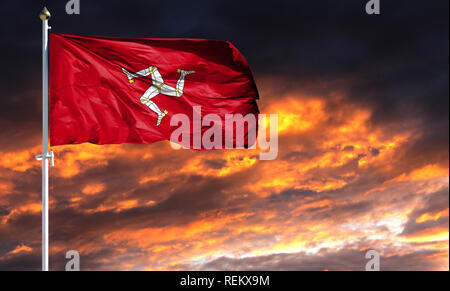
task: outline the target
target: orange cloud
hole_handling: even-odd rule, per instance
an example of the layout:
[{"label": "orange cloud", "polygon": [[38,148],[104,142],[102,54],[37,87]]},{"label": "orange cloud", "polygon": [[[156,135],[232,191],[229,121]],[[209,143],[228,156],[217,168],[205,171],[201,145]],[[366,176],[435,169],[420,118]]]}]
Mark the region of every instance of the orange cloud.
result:
[{"label": "orange cloud", "polygon": [[[324,121],[326,117],[325,106],[324,101],[317,98],[300,99],[300,100],[291,97],[287,97],[279,102],[275,103],[267,109],[267,112],[271,114],[278,114],[279,117],[278,122],[278,129],[280,134],[289,134],[302,132],[313,129],[317,124]],[[270,129],[270,119],[266,119],[266,127]]]},{"label": "orange cloud", "polygon": [[[400,235],[414,212],[420,207],[423,199],[448,186],[448,167],[433,159],[417,166],[401,154],[421,136],[408,126],[398,130],[371,125],[372,110],[346,102],[342,97],[323,98],[295,93],[280,97],[271,104],[267,104],[265,113],[279,113],[280,145],[279,159],[272,161],[259,161],[258,150],[197,152],[193,151],[173,151],[167,142],[146,146],[118,145],[105,146],[83,145],[56,147],[56,168],[50,170],[56,178],[54,188],[68,190],[55,192],[52,203],[80,215],[84,224],[91,219],[95,224],[95,231],[75,224],[65,225],[62,218],[53,235],[58,236],[58,231],[72,227],[74,247],[85,255],[94,256],[97,252],[108,251],[109,257],[97,257],[96,263],[106,269],[144,269],[157,270],[194,268],[222,256],[238,259],[283,253],[290,254],[301,252],[320,257],[324,249],[337,251],[355,249],[362,252],[368,249],[377,249],[389,259],[425,251],[430,257],[423,256],[425,260],[436,262],[441,270],[449,267],[442,254],[448,253],[448,229],[433,226],[407,236]],[[19,205],[7,193],[21,188],[14,182],[2,177],[0,184],[0,209],[4,214],[1,227],[8,227],[13,219],[25,215],[38,217],[42,207],[35,196],[27,197],[27,201]],[[64,183],[89,170],[101,172],[104,168],[114,172],[114,165],[123,160],[140,166],[137,170],[129,169],[123,172],[124,189],[116,194],[116,183],[107,179],[90,180],[69,190]],[[31,154],[35,148],[10,157],[0,166],[21,173],[40,167]],[[424,213],[414,220],[419,224],[441,220],[449,216],[447,209]],[[210,181],[220,181],[217,189],[212,185],[205,186],[198,197],[179,195],[186,189],[191,193]],[[64,252],[67,242],[55,241],[52,246],[52,252]],[[27,246],[17,247],[17,252],[28,252]],[[110,224],[110,216],[117,218],[117,224]],[[64,209],[51,209],[60,215]],[[77,220],[70,216],[70,224]],[[145,219],[156,223],[153,227]]]},{"label": "orange cloud", "polygon": [[101,183],[96,183],[98,184],[92,184],[85,186],[82,190],[83,193],[89,195],[93,195],[97,194],[101,192],[105,189],[105,185]]},{"label": "orange cloud", "polygon": [[438,226],[436,227],[428,228],[421,231],[408,236],[407,235],[406,241],[409,242],[413,242],[420,243],[424,242],[443,241],[447,241],[448,243],[449,237],[449,230],[450,229]]},{"label": "orange cloud", "polygon": [[31,252],[32,250],[32,248],[22,244],[23,245],[18,245],[15,249],[9,252],[9,254],[17,254],[23,252]]},{"label": "orange cloud", "polygon": [[423,223],[429,221],[436,221],[440,219],[442,217],[448,217],[449,215],[449,208],[446,209],[438,212],[432,213],[425,213],[418,218],[416,220],[417,223]]},{"label": "orange cloud", "polygon": [[40,146],[37,146],[30,149],[25,150],[17,152],[8,152],[4,153],[0,152],[3,158],[0,161],[0,166],[14,171],[21,172],[25,172],[30,169],[34,167],[41,167],[41,162],[36,161],[34,157],[42,151]]},{"label": "orange cloud", "polygon": [[440,166],[436,164],[431,164],[422,168],[414,170],[409,174],[403,174],[399,177],[398,177],[394,180],[399,182],[404,181],[413,181],[411,182],[417,181],[433,179],[443,177],[448,177],[449,175],[449,168],[445,169]]}]

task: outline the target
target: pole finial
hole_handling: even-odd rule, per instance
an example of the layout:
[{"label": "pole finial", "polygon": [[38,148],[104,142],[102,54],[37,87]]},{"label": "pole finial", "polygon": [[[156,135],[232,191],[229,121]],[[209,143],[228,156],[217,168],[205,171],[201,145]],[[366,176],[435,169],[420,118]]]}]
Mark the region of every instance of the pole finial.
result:
[{"label": "pole finial", "polygon": [[47,8],[45,6],[44,8],[39,15],[40,19],[43,21],[50,19],[51,15]]}]

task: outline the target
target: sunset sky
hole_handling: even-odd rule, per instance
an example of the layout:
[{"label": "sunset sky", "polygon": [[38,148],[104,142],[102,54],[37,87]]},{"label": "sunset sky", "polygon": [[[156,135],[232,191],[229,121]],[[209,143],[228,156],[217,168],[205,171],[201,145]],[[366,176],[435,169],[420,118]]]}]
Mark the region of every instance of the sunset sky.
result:
[{"label": "sunset sky", "polygon": [[63,271],[67,250],[80,251],[82,270],[364,270],[366,250],[375,249],[381,254],[381,270],[449,270],[449,33],[449,0],[420,1],[382,0],[382,15],[370,16],[364,12],[365,1],[268,1],[195,1],[81,0],[81,16],[65,15],[65,1],[34,1],[16,0],[3,4],[5,24],[1,29],[0,48],[2,64],[0,86],[0,270],[40,270],[41,263],[41,164],[33,159],[41,150],[41,22],[37,16],[45,3],[53,15],[50,24],[55,32],[119,37],[194,38],[230,40],[244,55],[252,68],[261,97],[259,104],[262,113],[279,115],[279,155],[275,161],[259,161],[259,150],[214,151],[173,150],[168,142],[145,145],[84,145],[55,147],[56,166],[50,170],[50,268]]}]

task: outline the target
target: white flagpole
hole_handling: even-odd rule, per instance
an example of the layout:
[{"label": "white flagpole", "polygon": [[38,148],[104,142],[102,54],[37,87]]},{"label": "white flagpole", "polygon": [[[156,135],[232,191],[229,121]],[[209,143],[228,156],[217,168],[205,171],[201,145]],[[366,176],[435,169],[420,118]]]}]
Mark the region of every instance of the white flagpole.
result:
[{"label": "white flagpole", "polygon": [[40,14],[40,18],[42,21],[42,51],[43,55],[42,59],[43,70],[42,68],[43,78],[43,124],[43,153],[35,158],[38,160],[42,160],[42,271],[49,271],[49,196],[48,192],[49,182],[49,159],[51,160],[51,164],[53,167],[53,152],[49,152],[48,139],[48,32],[50,28],[48,22],[51,16],[47,8],[44,8]]}]

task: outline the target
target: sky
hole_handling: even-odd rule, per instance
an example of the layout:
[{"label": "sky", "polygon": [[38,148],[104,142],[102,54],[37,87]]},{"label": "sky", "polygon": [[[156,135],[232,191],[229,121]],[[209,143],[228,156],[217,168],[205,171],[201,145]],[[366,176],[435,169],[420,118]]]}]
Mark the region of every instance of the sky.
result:
[{"label": "sky", "polygon": [[50,266],[52,270],[64,270],[67,250],[80,251],[82,270],[364,270],[368,249],[380,252],[382,270],[449,270],[449,0],[419,1],[381,0],[381,15],[367,15],[364,10],[366,1],[282,1],[229,1],[81,0],[81,15],[66,15],[64,1],[34,1],[17,0],[3,3],[4,21],[0,43],[2,65],[0,86],[0,270],[39,270],[41,266],[41,164],[33,159],[41,150],[41,22],[37,16],[45,4],[53,14],[50,25],[53,32],[117,37],[196,38],[228,40],[240,50],[252,68],[260,94],[259,106],[263,114],[279,114],[279,155],[275,161],[259,161],[259,150],[211,151],[173,150],[167,142],[144,145],[117,145],[97,146],[89,144],[55,147],[56,165],[50,171]]}]

